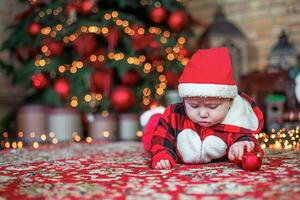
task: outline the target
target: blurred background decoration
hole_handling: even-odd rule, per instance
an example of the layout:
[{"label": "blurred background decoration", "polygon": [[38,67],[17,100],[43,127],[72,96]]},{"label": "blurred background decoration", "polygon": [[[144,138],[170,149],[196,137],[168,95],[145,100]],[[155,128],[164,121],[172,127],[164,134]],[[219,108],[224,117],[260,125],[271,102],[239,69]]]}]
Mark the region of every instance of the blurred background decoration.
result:
[{"label": "blurred background decoration", "polygon": [[30,145],[36,148],[42,143],[54,144],[64,141],[123,140],[137,140],[143,134],[138,122],[138,115],[147,109],[180,101],[177,92],[177,80],[183,67],[196,49],[220,46],[227,46],[230,50],[235,78],[241,90],[253,97],[264,112],[266,120],[264,133],[257,135],[263,147],[299,149],[300,95],[299,56],[300,36],[300,10],[296,0],[284,1],[203,0],[199,1],[169,0],[40,0],[18,1],[1,2],[1,22],[0,30],[3,34],[0,60],[1,64],[0,115],[0,136],[2,148],[21,148],[25,145]]}]

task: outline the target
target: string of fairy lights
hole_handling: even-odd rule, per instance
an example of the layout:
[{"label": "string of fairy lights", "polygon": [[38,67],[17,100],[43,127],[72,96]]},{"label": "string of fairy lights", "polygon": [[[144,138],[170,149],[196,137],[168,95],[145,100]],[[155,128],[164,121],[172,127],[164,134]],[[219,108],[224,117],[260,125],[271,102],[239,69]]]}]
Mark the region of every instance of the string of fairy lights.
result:
[{"label": "string of fairy lights", "polygon": [[[300,150],[300,139],[299,128],[298,126],[294,129],[287,130],[283,128],[277,131],[274,128],[270,134],[265,132],[260,133],[255,135],[263,149],[277,149],[296,150]],[[17,138],[11,140],[8,133],[4,132],[2,135],[2,138],[0,142],[2,149],[9,149],[11,148],[16,149],[21,149],[25,146],[31,146],[34,148],[39,148],[40,145],[48,144],[57,145],[60,141],[56,137],[55,132],[50,132],[47,134],[43,134],[37,135],[36,133],[32,132],[25,136],[24,132],[18,132]],[[72,138],[69,142],[82,142],[91,143],[95,140],[95,141],[100,140],[105,140],[109,141],[112,133],[108,131],[104,131],[99,134],[102,136],[102,139],[95,139],[90,136],[83,138],[79,133],[75,132],[72,133]],[[134,134],[136,134],[137,138],[141,138],[144,133],[142,131],[138,131]]]}]

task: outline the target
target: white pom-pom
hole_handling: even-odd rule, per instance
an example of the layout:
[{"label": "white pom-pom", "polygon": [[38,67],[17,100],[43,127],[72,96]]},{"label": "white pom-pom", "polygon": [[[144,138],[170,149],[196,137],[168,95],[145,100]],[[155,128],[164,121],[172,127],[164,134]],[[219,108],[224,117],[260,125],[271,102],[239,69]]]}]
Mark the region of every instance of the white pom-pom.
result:
[{"label": "white pom-pom", "polygon": [[143,128],[148,122],[152,115],[153,116],[155,114],[162,114],[164,112],[165,108],[166,107],[160,106],[155,108],[154,108],[147,111],[143,113],[140,117],[140,123]]}]

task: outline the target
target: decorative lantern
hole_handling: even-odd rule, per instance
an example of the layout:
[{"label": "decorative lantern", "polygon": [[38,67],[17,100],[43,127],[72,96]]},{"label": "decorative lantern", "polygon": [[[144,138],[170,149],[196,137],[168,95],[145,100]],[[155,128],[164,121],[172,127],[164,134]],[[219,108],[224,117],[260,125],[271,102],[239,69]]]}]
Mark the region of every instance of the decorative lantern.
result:
[{"label": "decorative lantern", "polygon": [[75,138],[75,141],[80,141],[82,134],[82,123],[80,113],[76,110],[72,109],[60,108],[52,108],[48,110],[48,133],[53,132],[59,143],[60,142],[71,141]]},{"label": "decorative lantern", "polygon": [[125,113],[127,114],[120,114],[119,117],[119,136],[120,140],[136,140],[137,138],[137,132],[139,131],[138,116],[137,114]]},{"label": "decorative lantern", "polygon": [[46,141],[47,139],[46,135],[47,131],[47,118],[46,107],[39,105],[26,105],[21,107],[20,107],[17,113],[17,116],[16,123],[18,135],[18,139],[21,139],[23,142],[28,143]]},{"label": "decorative lantern", "polygon": [[89,134],[93,139],[94,140],[107,140],[112,141],[117,139],[117,123],[116,116],[114,115],[107,115],[107,116],[99,114],[89,114],[88,117],[88,123],[89,121],[88,130]]}]

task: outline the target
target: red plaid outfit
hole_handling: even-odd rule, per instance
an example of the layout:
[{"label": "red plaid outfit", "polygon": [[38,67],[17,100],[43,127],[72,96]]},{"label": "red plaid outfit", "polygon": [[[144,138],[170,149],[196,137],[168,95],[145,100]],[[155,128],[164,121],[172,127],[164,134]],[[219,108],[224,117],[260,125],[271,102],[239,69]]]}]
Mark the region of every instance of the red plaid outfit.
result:
[{"label": "red plaid outfit", "polygon": [[184,163],[182,156],[178,150],[177,138],[180,133],[184,130],[189,129],[193,130],[201,139],[203,141],[209,136],[215,136],[221,139],[227,146],[226,152],[226,156],[231,145],[236,142],[245,140],[254,142],[256,151],[263,155],[263,151],[260,146],[257,140],[253,135],[260,132],[263,127],[263,115],[261,111],[254,101],[249,97],[245,94],[238,94],[243,98],[250,104],[253,111],[257,118],[258,122],[258,128],[255,130],[251,130],[246,128],[240,127],[234,125],[220,124],[208,128],[202,127],[189,119],[185,111],[184,103],[173,104],[166,108],[165,112],[161,116],[156,127],[154,125],[152,129],[148,129],[145,135],[152,135],[151,142],[151,146],[150,151],[152,155],[152,162],[151,164],[153,168],[155,167],[157,162],[161,160],[169,160],[172,166],[175,166],[176,163]]}]

